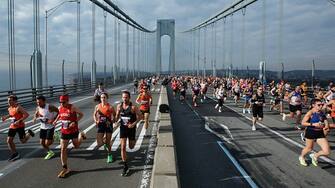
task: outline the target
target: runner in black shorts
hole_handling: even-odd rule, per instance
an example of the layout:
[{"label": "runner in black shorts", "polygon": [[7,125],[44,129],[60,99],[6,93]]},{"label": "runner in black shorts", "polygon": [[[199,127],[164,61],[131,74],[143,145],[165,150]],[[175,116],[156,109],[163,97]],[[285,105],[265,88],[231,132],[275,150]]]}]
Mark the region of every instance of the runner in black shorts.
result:
[{"label": "runner in black shorts", "polygon": [[26,143],[30,137],[30,136],[34,137],[34,133],[32,130],[28,130],[28,132],[26,135],[25,131],[25,125],[24,121],[29,115],[22,107],[22,106],[17,103],[17,97],[13,95],[9,95],[11,96],[8,96],[8,106],[9,104],[8,110],[9,114],[7,115],[2,117],[2,121],[7,121],[5,120],[10,119],[11,121],[8,132],[7,143],[11,153],[11,155],[8,161],[15,161],[15,160],[20,158],[20,156],[16,149],[15,143],[14,142],[14,138],[17,132],[19,136],[21,143]]},{"label": "runner in black shorts", "polygon": [[97,144],[95,148],[93,149],[97,150],[103,145],[105,145],[105,149],[107,150],[107,163],[109,163],[113,162],[113,159],[111,151],[111,140],[113,129],[113,124],[115,115],[115,111],[113,107],[108,102],[108,94],[106,93],[102,93],[100,99],[101,99],[101,103],[97,105],[96,104],[95,110],[93,114],[93,118],[97,127]]},{"label": "runner in black shorts", "polygon": [[302,125],[306,127],[305,137],[306,141],[306,145],[302,151],[301,150],[301,155],[299,157],[299,161],[302,166],[307,166],[304,156],[308,153],[313,150],[314,142],[316,142],[320,146],[321,150],[316,153],[313,153],[309,155],[312,160],[312,164],[315,166],[318,166],[318,158],[321,156],[328,156],[330,153],[330,149],[328,141],[326,138],[326,136],[329,131],[329,125],[326,117],[324,113],[321,111],[324,104],[318,99],[314,99],[312,102],[312,109],[307,112],[302,121]]},{"label": "runner in black shorts", "polygon": [[47,155],[43,159],[48,160],[52,158],[55,154],[50,148],[50,145],[53,143],[54,139],[54,134],[55,126],[53,125],[54,121],[58,114],[59,110],[54,106],[50,104],[46,103],[46,100],[44,96],[38,96],[36,99],[37,106],[34,118],[33,117],[33,122],[35,122],[37,118],[38,119],[40,120],[40,143],[45,150],[47,151]]},{"label": "runner in black shorts", "polygon": [[258,86],[257,92],[258,93],[254,94],[251,100],[253,116],[252,123],[252,130],[255,131],[256,129],[256,122],[257,120],[261,121],[263,118],[263,104],[265,104],[265,98],[263,93],[263,89],[261,85],[259,88]]},{"label": "runner in black shorts", "polygon": [[123,102],[117,106],[116,119],[117,120],[115,121],[120,120],[120,129],[121,151],[121,155],[122,161],[124,166],[121,175],[126,177],[129,172],[129,169],[127,163],[126,144],[128,139],[129,143],[128,145],[130,149],[133,149],[135,145],[136,127],[137,123],[142,119],[141,114],[136,106],[131,103],[130,98],[130,93],[127,91],[123,91],[122,94],[122,98]]}]

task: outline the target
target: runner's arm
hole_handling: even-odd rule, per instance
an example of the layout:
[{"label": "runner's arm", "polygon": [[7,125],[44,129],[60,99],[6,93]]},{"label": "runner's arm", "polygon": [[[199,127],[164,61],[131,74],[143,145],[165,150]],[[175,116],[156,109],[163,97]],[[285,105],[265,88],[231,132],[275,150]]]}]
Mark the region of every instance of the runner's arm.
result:
[{"label": "runner's arm", "polygon": [[83,118],[83,114],[77,107],[73,106],[72,107],[73,112],[76,112],[77,116],[78,114],[77,121],[78,122]]},{"label": "runner's arm", "polygon": [[142,115],[139,110],[135,105],[134,107],[133,105],[132,110],[136,115],[136,121],[134,122],[129,126],[128,127],[128,128],[132,128],[135,127],[138,122],[142,119]]},{"label": "runner's arm", "polygon": [[29,117],[29,114],[25,111],[27,110],[24,110],[19,104],[18,111],[23,114],[23,117],[22,118],[17,120],[16,122],[22,122]]}]

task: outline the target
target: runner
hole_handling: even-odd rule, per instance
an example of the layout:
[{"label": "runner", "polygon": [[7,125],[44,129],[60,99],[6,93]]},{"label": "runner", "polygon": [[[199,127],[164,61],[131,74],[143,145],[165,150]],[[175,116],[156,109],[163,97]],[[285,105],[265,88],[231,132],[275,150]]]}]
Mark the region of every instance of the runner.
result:
[{"label": "runner", "polygon": [[200,84],[196,81],[198,80],[195,80],[192,86],[192,98],[193,106],[196,107],[198,106],[197,102],[197,98],[200,92]]},{"label": "runner", "polygon": [[72,140],[72,145],[73,143],[74,148],[79,148],[82,142],[82,140],[86,139],[86,136],[84,132],[79,133],[78,122],[82,119],[83,115],[83,113],[76,107],[72,104],[69,103],[69,96],[67,95],[61,95],[59,101],[60,102],[59,113],[55,121],[54,120],[54,125],[56,125],[57,121],[60,120],[62,125],[61,132],[61,159],[62,169],[58,175],[59,178],[65,178],[66,176],[70,171],[70,170],[67,165],[67,148],[69,144],[69,141]]},{"label": "runner", "polygon": [[[202,80],[201,85],[200,83],[201,89],[201,103],[203,103],[203,100],[206,100],[207,86],[207,84],[205,80]],[[215,90],[214,92],[216,92]]]},{"label": "runner", "polygon": [[314,166],[318,166],[318,158],[321,156],[328,156],[330,153],[330,149],[328,141],[326,138],[326,134],[328,133],[329,129],[328,121],[327,120],[324,113],[321,110],[323,106],[323,105],[319,99],[313,99],[312,104],[313,108],[307,112],[302,121],[302,125],[306,127],[305,140],[306,138],[306,145],[302,151],[301,150],[301,155],[299,157],[299,161],[302,166],[307,166],[307,164],[304,157],[307,153],[313,150],[314,142],[315,141],[321,147],[321,151],[309,155],[311,159]]},{"label": "runner", "polygon": [[48,160],[52,158],[55,154],[49,147],[49,146],[53,144],[55,127],[53,123],[59,112],[58,108],[50,104],[46,103],[46,100],[44,96],[38,96],[36,99],[37,107],[33,120],[34,124],[38,118],[39,119],[41,124],[40,127],[40,143],[47,152],[47,155],[43,159]]},{"label": "runner", "polygon": [[105,92],[105,89],[103,87],[103,83],[99,83],[98,87],[95,91],[94,96],[94,101],[96,102],[100,102],[100,95]]},{"label": "runner", "polygon": [[152,103],[152,97],[148,92],[148,88],[146,87],[144,87],[143,90],[138,96],[135,103],[140,104],[140,108],[139,108],[142,114],[144,119],[144,123],[145,129],[147,129],[149,124],[150,106]]},{"label": "runner", "polygon": [[173,92],[174,99],[175,99],[178,92],[178,82],[174,77],[171,84],[171,85]]},{"label": "runner", "polygon": [[236,82],[232,89],[233,91],[235,104],[236,106],[238,102],[239,102],[240,96],[240,87],[238,82]]},{"label": "runner", "polygon": [[187,83],[185,80],[182,80],[181,84],[179,85],[180,95],[180,100],[183,105],[184,100],[185,102],[186,97]]},{"label": "runner", "polygon": [[128,138],[128,145],[130,149],[133,149],[135,145],[136,127],[137,123],[142,119],[141,115],[138,109],[134,104],[133,106],[130,100],[130,93],[127,91],[123,91],[122,94],[122,98],[123,102],[117,106],[116,119],[116,120],[120,120],[120,129],[121,151],[121,156],[123,164],[124,165],[123,170],[121,174],[123,176],[127,176],[129,172],[129,168],[127,162],[126,148],[127,140]]},{"label": "runner", "polygon": [[26,143],[29,139],[30,137],[34,137],[34,134],[35,135],[33,131],[29,129],[27,134],[26,132],[25,134],[25,125],[24,121],[29,115],[22,106],[18,104],[17,100],[18,100],[16,96],[15,95],[12,95],[8,96],[8,106],[9,104],[8,110],[9,114],[1,117],[3,122],[10,118],[11,121],[10,126],[8,132],[7,141],[8,147],[10,151],[11,154],[8,160],[9,161],[14,161],[20,158],[20,156],[16,149],[16,147],[14,141],[13,141],[16,134],[17,132],[21,143]]},{"label": "runner", "polygon": [[95,109],[93,114],[93,118],[95,122],[97,129],[97,136],[96,138],[97,142],[97,146],[94,148],[97,150],[103,145],[105,144],[105,148],[106,148],[108,152],[107,157],[107,163],[109,163],[113,162],[113,157],[111,151],[111,139],[113,130],[113,126],[115,114],[115,111],[113,107],[108,102],[108,94],[103,92],[100,98],[101,99],[101,103],[95,106]]},{"label": "runner", "polygon": [[245,101],[242,111],[244,115],[246,113],[246,109],[250,115],[251,111],[250,108],[251,106],[250,101],[252,97],[253,92],[253,88],[251,83],[249,83],[247,87],[244,90],[244,95]]},{"label": "runner", "polygon": [[[302,101],[301,90],[300,86],[297,86],[294,91],[289,94],[288,99],[289,97],[289,102],[290,118],[294,118],[294,114],[296,113],[296,129],[301,130],[300,124],[302,111]],[[283,121],[285,121],[287,116],[284,112],[282,117]]]},{"label": "runner", "polygon": [[133,93],[134,95],[137,91],[138,87],[138,81],[135,77],[134,81],[133,85],[134,83]]},{"label": "runner", "polygon": [[261,86],[259,86],[257,90],[257,93],[253,95],[252,99],[251,100],[253,116],[252,121],[252,130],[255,131],[256,129],[256,122],[257,120],[262,121],[263,117],[263,106],[265,103],[265,98],[263,92],[263,87]]},{"label": "runner", "polygon": [[218,103],[215,107],[215,109],[219,108],[218,111],[218,112],[222,112],[223,102],[224,104],[224,98],[226,97],[226,93],[224,88],[223,85],[220,85],[218,89],[217,88],[216,96],[218,100]]}]

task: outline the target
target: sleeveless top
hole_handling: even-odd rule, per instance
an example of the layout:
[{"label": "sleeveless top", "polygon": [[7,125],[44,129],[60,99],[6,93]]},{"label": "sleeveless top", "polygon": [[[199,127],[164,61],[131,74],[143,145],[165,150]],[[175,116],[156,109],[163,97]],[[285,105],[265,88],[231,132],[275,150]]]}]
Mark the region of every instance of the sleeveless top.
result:
[{"label": "sleeveless top", "polygon": [[132,123],[136,121],[136,114],[132,112],[131,107],[132,109],[132,103],[130,103],[127,109],[123,109],[123,101],[121,104],[120,114],[121,118],[121,122],[120,122],[122,127],[127,127],[129,123]]},{"label": "sleeveless top", "polygon": [[150,108],[150,104],[149,104],[151,97],[151,96],[147,94],[148,95],[141,94],[138,99],[140,99],[137,101],[139,101],[141,105],[140,106],[140,110],[144,110],[143,111],[151,109]]},{"label": "sleeveless top", "polygon": [[43,129],[52,129],[54,126],[52,124],[46,123],[49,121],[47,120],[54,119],[55,117],[55,115],[53,113],[49,112],[49,104],[45,104],[45,107],[43,108],[38,106],[38,112],[40,116],[39,121],[40,119],[41,124],[40,128]]},{"label": "sleeveless top", "polygon": [[[71,110],[72,108],[72,104],[71,104],[67,107],[60,106],[59,109],[59,119],[61,123],[62,128],[61,129],[61,133],[64,134],[73,134],[79,131],[77,120],[77,114]],[[69,124],[76,121],[75,126],[74,126],[70,128],[69,125]]]},{"label": "sleeveless top", "polygon": [[[311,122],[309,123],[317,123],[321,122],[323,123],[326,118],[325,114],[322,112],[316,112],[312,113],[312,114],[309,121]],[[306,128],[311,129],[315,131],[322,131],[323,129],[323,127],[308,126],[308,127]]]},{"label": "sleeveless top", "polygon": [[301,105],[301,98],[302,100],[301,93],[299,92],[295,92],[294,90],[292,97],[291,95],[290,104],[296,106],[297,105]]},{"label": "sleeveless top", "polygon": [[18,106],[14,107],[9,107],[8,110],[11,122],[10,125],[10,129],[15,129],[25,127],[25,123],[24,122],[20,122],[16,125],[14,125],[15,122],[23,117],[23,114],[19,112],[18,111]]},{"label": "sleeveless top", "polygon": [[113,111],[113,110],[108,102],[106,105],[105,103],[105,107],[104,105],[103,107],[101,102],[98,106],[98,118],[100,123],[107,123],[107,121],[111,122]]}]

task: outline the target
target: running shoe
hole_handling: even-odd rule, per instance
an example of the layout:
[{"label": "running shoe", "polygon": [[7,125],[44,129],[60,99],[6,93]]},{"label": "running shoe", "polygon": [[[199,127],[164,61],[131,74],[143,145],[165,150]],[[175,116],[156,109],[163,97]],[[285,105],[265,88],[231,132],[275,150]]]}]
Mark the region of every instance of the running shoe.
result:
[{"label": "running shoe", "polygon": [[300,137],[302,141],[302,142],[306,142],[305,135],[305,133],[303,131],[300,135]]},{"label": "running shoe", "polygon": [[312,161],[312,163],[314,166],[318,166],[318,163],[317,158],[316,158],[314,153],[313,153],[309,155]]},{"label": "running shoe", "polygon": [[218,111],[221,113],[222,112],[221,107],[220,107]]},{"label": "running shoe", "polygon": [[245,109],[243,107],[242,112],[244,115],[245,113]]},{"label": "running shoe", "polygon": [[46,160],[48,160],[52,158],[55,154],[53,151],[49,150],[47,153],[47,155],[43,158]]},{"label": "running shoe", "polygon": [[215,109],[217,109],[219,105],[220,104],[216,104]]},{"label": "running shoe", "polygon": [[121,174],[121,176],[127,176],[129,172],[129,170],[128,166],[124,166],[123,170]]},{"label": "running shoe", "polygon": [[65,178],[68,173],[69,175],[70,170],[68,169],[63,168],[59,174],[58,173],[58,178]]},{"label": "running shoe", "polygon": [[201,103],[203,103],[203,99],[201,99]]},{"label": "running shoe", "polygon": [[251,114],[251,110],[249,109],[247,110],[249,114]]},{"label": "running shoe", "polygon": [[8,160],[9,161],[14,161],[20,158],[20,156],[18,152],[16,152],[12,154]]},{"label": "running shoe", "polygon": [[252,131],[256,131],[256,126],[254,124],[252,127]]},{"label": "running shoe", "polygon": [[283,113],[282,118],[283,121],[287,120],[286,119],[286,115],[287,114]]},{"label": "running shoe", "polygon": [[113,162],[113,158],[112,154],[109,154],[107,157],[107,163],[112,163]]},{"label": "running shoe", "polygon": [[294,127],[298,130],[302,130],[302,128],[298,125],[297,125]]},{"label": "running shoe", "polygon": [[30,129],[29,128],[28,132],[31,137],[34,137],[35,135],[35,133]]},{"label": "running shoe", "polygon": [[307,164],[304,158],[300,156],[299,157],[299,161],[302,166],[307,166]]}]

